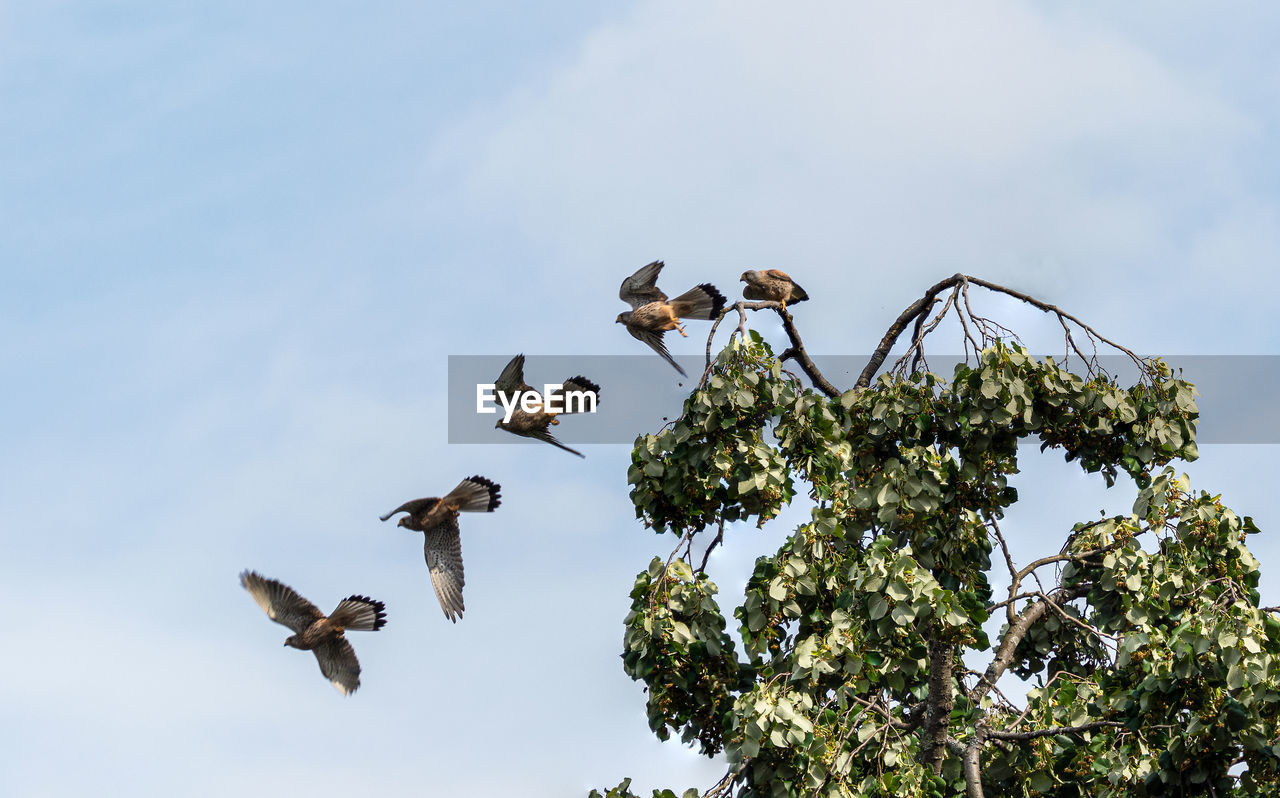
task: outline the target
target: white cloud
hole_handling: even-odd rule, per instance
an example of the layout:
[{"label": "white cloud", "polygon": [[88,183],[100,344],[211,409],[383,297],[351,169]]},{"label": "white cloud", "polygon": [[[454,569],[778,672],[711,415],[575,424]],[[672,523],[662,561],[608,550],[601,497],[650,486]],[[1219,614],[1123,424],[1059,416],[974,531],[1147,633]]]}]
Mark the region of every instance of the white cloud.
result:
[{"label": "white cloud", "polygon": [[[827,296],[873,291],[901,307],[936,279],[959,270],[1011,282],[1069,306],[1105,291],[1116,297],[1103,312],[1117,314],[1134,290],[1152,290],[1161,302],[1183,294],[1176,282],[1196,278],[1199,265],[1187,254],[1223,222],[1229,200],[1256,192],[1246,152],[1259,144],[1260,122],[1098,16],[1050,20],[1023,4],[994,1],[957,7],[816,3],[778,7],[767,3],[641,4],[627,21],[602,28],[585,40],[573,62],[461,123],[434,150],[432,162],[462,185],[467,211],[498,224],[513,224],[549,252],[556,269],[586,267],[603,272],[590,286],[598,297],[644,258],[666,256],[673,266],[728,284],[744,265],[781,265]],[[872,344],[882,323],[877,313],[858,337]],[[1275,253],[1264,238],[1250,251],[1256,260]],[[1274,195],[1252,199],[1266,211],[1276,210]],[[1157,268],[1179,280],[1149,280]],[[846,320],[824,329],[849,335]]]}]

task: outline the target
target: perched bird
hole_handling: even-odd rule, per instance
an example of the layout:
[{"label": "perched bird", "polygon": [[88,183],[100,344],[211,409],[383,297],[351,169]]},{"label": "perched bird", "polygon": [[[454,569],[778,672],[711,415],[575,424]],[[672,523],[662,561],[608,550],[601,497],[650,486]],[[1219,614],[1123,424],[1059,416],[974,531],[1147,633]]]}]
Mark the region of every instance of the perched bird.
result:
[{"label": "perched bird", "polygon": [[500,485],[482,476],[473,476],[463,480],[444,498],[424,498],[408,501],[380,518],[383,522],[400,512],[408,513],[398,521],[397,526],[425,533],[424,552],[434,590],[445,615],[454,623],[462,615],[464,607],[462,592],[465,580],[461,552],[458,513],[462,511],[473,512],[491,512],[500,505]]},{"label": "perched bird", "polygon": [[291,588],[276,580],[265,578],[253,571],[246,570],[240,574],[240,582],[271,619],[293,630],[294,634],[286,639],[283,645],[313,651],[323,675],[344,695],[352,694],[359,686],[360,665],[351,644],[343,637],[346,630],[377,631],[386,624],[385,603],[355,594],[342,600],[328,617],[315,606]]},{"label": "perched bird", "polygon": [[[566,379],[554,396],[542,397],[524,381],[523,370],[525,356],[519,353],[506,365],[495,383],[495,389],[504,410],[509,407],[514,408],[506,418],[498,420],[495,427],[520,436],[534,438],[551,444],[581,457],[586,456],[560,442],[549,431],[547,427],[560,424],[557,415],[593,411],[597,404],[600,387],[581,375]],[[538,408],[532,412],[526,412],[521,404],[529,394],[536,398]],[[529,398],[528,403],[532,406],[534,400]]]},{"label": "perched bird", "polygon": [[761,271],[751,270],[742,273],[740,280],[747,283],[743,290],[743,295],[746,299],[775,301],[781,303],[785,309],[786,303],[797,303],[808,299],[807,293],[784,272],[776,268]]},{"label": "perched bird", "polygon": [[632,336],[646,343],[672,365],[683,376],[688,376],[671,356],[662,340],[664,332],[674,329],[687,338],[679,319],[709,320],[717,317],[726,302],[725,298],[712,284],[701,283],[673,300],[656,287],[657,276],[665,264],[661,261],[654,261],[640,269],[622,282],[619,294],[621,299],[631,305],[632,310],[617,315],[616,322],[623,324]]}]

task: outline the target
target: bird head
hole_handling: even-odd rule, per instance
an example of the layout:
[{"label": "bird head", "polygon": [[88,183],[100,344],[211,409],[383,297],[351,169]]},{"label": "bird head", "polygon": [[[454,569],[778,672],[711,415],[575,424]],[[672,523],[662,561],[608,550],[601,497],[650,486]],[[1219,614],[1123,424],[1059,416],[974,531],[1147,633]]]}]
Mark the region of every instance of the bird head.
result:
[{"label": "bird head", "polygon": [[410,520],[410,516],[404,516],[399,519],[396,526],[401,527],[408,528],[408,521]]},{"label": "bird head", "polygon": [[616,323],[628,324],[630,320],[632,315],[631,311],[619,313],[616,319]]},{"label": "bird head", "polygon": [[305,649],[300,636],[296,634],[287,638],[284,643],[284,646],[289,647],[293,647],[299,649]]},{"label": "bird head", "polygon": [[755,270],[748,270],[741,275],[740,280],[741,281],[753,284],[757,282],[759,273]]}]

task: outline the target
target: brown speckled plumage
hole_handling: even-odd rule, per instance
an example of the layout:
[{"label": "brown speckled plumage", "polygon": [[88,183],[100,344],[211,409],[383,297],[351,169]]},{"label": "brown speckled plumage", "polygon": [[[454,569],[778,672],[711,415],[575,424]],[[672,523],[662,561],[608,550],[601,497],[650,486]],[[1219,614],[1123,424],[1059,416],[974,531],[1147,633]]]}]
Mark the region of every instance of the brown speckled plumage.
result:
[{"label": "brown speckled plumage", "polygon": [[584,458],[582,453],[563,444],[550,433],[549,426],[560,424],[557,416],[581,412],[586,409],[576,401],[570,404],[565,398],[572,392],[594,395],[594,401],[598,404],[600,387],[589,379],[579,375],[564,381],[558,390],[555,405],[560,409],[556,412],[547,412],[541,396],[524,381],[523,370],[525,357],[521,354],[514,357],[505,367],[495,384],[496,394],[504,397],[508,406],[520,401],[523,395],[531,394],[538,398],[542,409],[534,412],[526,412],[521,406],[515,409],[509,420],[499,419],[495,427],[514,434],[543,441]]},{"label": "brown speckled plumage", "polygon": [[746,299],[771,301],[794,304],[808,299],[807,293],[784,272],[777,269],[769,269],[761,271],[749,270],[741,275],[740,280],[747,283],[743,290],[743,295]]},{"label": "brown speckled plumage", "polygon": [[246,570],[240,574],[241,584],[272,620],[291,629],[295,633],[286,639],[285,645],[314,653],[323,675],[344,695],[352,694],[359,686],[360,665],[352,647],[343,635],[346,630],[376,631],[386,624],[385,604],[365,596],[354,595],[342,600],[327,617],[314,605],[288,586],[276,580],[265,578],[253,571]]},{"label": "brown speckled plumage", "polygon": [[638,270],[621,284],[619,298],[631,305],[632,310],[617,315],[616,322],[624,324],[631,335],[647,344],[667,361],[683,376],[688,376],[671,356],[663,340],[663,333],[674,329],[685,336],[680,319],[710,320],[716,318],[725,304],[725,298],[713,285],[706,283],[700,284],[674,299],[669,300],[666,294],[656,287],[656,280],[664,265],[663,261],[654,261]]},{"label": "brown speckled plumage", "polygon": [[501,504],[500,485],[479,475],[464,479],[444,498],[426,498],[411,500],[380,518],[385,521],[401,511],[408,514],[399,520],[397,526],[424,533],[424,553],[433,587],[444,614],[453,622],[461,617],[465,608],[462,593],[465,582],[458,521],[458,512],[492,512]]}]

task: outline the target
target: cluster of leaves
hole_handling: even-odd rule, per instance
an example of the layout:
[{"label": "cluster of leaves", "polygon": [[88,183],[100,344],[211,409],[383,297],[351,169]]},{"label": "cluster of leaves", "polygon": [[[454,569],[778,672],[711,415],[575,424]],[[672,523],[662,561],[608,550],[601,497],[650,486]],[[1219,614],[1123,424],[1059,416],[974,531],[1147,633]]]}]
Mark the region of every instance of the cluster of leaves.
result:
[{"label": "cluster of leaves", "polygon": [[647,708],[650,727],[660,739],[667,740],[672,730],[678,730],[686,744],[696,739],[704,753],[712,755],[722,750],[723,730],[733,702],[733,694],[752,678],[740,668],[731,638],[725,633],[725,620],[715,599],[717,588],[703,573],[695,577],[688,563],[679,558],[667,565],[655,557],[648,569],[638,576],[631,594],[632,608],[625,621],[623,663],[627,674],[648,684]]},{"label": "cluster of leaves", "polygon": [[781,368],[753,331],[753,345],[747,346],[735,340],[721,357],[706,386],[695,391],[685,401],[682,416],[660,434],[639,436],[634,447],[628,478],[637,516],[658,532],[697,529],[719,522],[757,518],[760,525],[772,518],[794,497],[794,485],[787,464],[778,450],[765,440],[768,426],[795,400],[796,389],[790,380],[783,379]]},{"label": "cluster of leaves", "polygon": [[[631,778],[626,778],[615,787],[609,789],[603,793],[594,789],[589,793],[588,798],[639,798],[630,788]],[[690,788],[679,796],[670,789],[653,789],[651,798],[699,798],[699,791],[695,788]]]},{"label": "cluster of leaves", "polygon": [[[637,578],[624,646],[624,667],[648,687],[650,724],[663,740],[674,730],[709,754],[725,751],[739,797],[941,795],[971,789],[959,753],[971,749],[983,761],[981,783],[993,795],[1157,795],[1177,791],[1258,796],[1279,785],[1280,626],[1257,606],[1257,566],[1242,540],[1254,527],[1205,494],[1193,498],[1184,479],[1156,470],[1176,458],[1196,458],[1194,389],[1157,360],[1147,364],[1138,383],[1126,389],[1104,374],[1081,375],[998,342],[947,380],[930,373],[881,380],[833,399],[802,389],[784,372],[756,333],[728,346],[670,429],[637,438],[629,478],[637,517],[656,530],[691,538],[727,521],[773,519],[803,481],[818,506],[774,554],[759,558],[735,616],[745,651],[739,662],[710,582],[682,558],[655,562]],[[1142,488],[1133,514],[1075,526],[1062,553],[1043,560],[1056,574],[1009,572],[1015,584],[1007,601],[994,600],[990,576],[1000,517],[1018,497],[1008,478],[1017,471],[1018,443],[1036,439],[1112,483],[1122,471]],[[992,689],[1006,670],[1039,681],[1018,709]],[[998,636],[990,640],[983,626],[997,609],[1008,616]],[[993,663],[984,675],[969,671],[965,663],[984,656]]]},{"label": "cluster of leaves", "polygon": [[[1206,492],[1193,496],[1187,479],[1166,469],[1141,491],[1132,516],[1112,518],[1088,528],[1086,541],[1073,541],[1073,549],[1098,552],[1064,566],[1063,583],[1088,587],[1086,613],[1075,613],[1050,633],[1059,649],[1109,646],[1104,668],[1039,667],[1044,659],[1031,654],[1024,659],[1028,671],[1043,673],[1042,685],[1029,693],[1025,725],[1049,727],[1080,726],[1101,721],[1117,725],[1096,729],[1082,740],[1044,738],[1033,745],[994,752],[987,774],[993,784],[1011,788],[1028,771],[1036,773],[1039,794],[1108,796],[1181,794],[1272,795],[1280,782],[1280,666],[1280,621],[1258,607],[1258,563],[1244,544],[1245,535],[1258,532],[1250,519],[1239,517]],[[1146,549],[1140,543],[1145,535],[1156,538]],[[1239,764],[1245,766],[1236,778],[1230,772]]]}]

